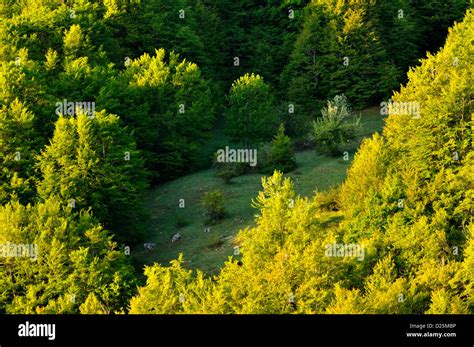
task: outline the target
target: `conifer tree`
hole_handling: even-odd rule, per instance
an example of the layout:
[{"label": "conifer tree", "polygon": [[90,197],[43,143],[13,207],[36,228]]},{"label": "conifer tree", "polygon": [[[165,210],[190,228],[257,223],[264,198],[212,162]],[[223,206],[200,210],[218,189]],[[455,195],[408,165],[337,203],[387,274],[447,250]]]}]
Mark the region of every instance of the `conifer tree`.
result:
[{"label": "conifer tree", "polygon": [[393,65],[388,61],[386,52],[376,33],[373,22],[368,16],[372,5],[358,3],[354,1],[345,2],[314,2],[309,5],[301,33],[298,37],[290,60],[282,76],[282,81],[287,90],[289,100],[299,105],[308,114],[316,116],[324,100],[339,94],[345,94],[357,109],[372,103],[381,97],[390,93],[392,88],[396,86],[396,71]]}]

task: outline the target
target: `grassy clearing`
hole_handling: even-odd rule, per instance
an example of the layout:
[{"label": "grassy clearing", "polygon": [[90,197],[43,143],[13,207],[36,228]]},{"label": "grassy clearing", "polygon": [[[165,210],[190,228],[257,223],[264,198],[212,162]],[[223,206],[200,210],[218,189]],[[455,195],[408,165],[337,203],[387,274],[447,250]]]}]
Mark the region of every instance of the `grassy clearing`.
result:
[{"label": "grassy clearing", "polygon": [[[217,273],[227,259],[233,252],[233,238],[241,228],[254,225],[254,215],[258,212],[251,207],[251,200],[256,197],[261,188],[261,174],[251,174],[234,178],[231,184],[224,184],[223,180],[217,177],[214,169],[208,169],[168,182],[150,190],[144,199],[151,216],[147,242],[157,243],[154,251],[146,251],[140,247],[133,252],[135,261],[139,264],[151,264],[155,262],[166,264],[177,257],[179,253],[183,253],[189,267],[198,268],[207,273]],[[322,191],[340,184],[344,179],[348,168],[361,139],[381,129],[384,121],[378,112],[378,107],[361,111],[363,129],[359,140],[348,145],[349,161],[343,160],[342,156],[336,158],[319,155],[313,150],[296,153],[297,168],[287,175],[294,180],[296,192],[302,196],[312,196],[315,190]],[[216,189],[221,190],[225,196],[228,216],[220,223],[213,225],[207,225],[204,210],[201,205],[201,199],[204,193]],[[340,220],[336,213],[328,213],[322,216],[329,227]],[[171,244],[171,238],[178,232],[183,236],[178,243]],[[180,199],[184,199],[185,207],[179,208]],[[208,233],[205,228],[211,228]]]}]

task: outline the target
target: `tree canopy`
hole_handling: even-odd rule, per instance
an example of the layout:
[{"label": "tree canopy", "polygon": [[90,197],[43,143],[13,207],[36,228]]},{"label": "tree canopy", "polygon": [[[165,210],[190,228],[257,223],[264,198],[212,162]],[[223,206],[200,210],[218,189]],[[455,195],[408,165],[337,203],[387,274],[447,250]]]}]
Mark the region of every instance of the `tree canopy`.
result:
[{"label": "tree canopy", "polygon": [[[474,14],[470,0],[383,0],[369,1],[347,0],[223,1],[201,0],[0,0],[0,313],[26,314],[53,313],[365,313],[402,314],[474,313],[474,171],[473,128]],[[165,264],[135,264],[129,253],[151,250],[157,245],[146,239],[164,231],[152,229],[144,205],[147,189],[211,166],[212,151],[224,143],[263,149],[262,188],[251,204],[257,210],[254,223],[242,229],[233,241],[234,255],[213,276],[189,268],[187,253]],[[296,173],[295,149],[328,146],[339,156],[339,145],[351,141],[356,124],[346,123],[346,101],[357,110],[376,106],[387,114],[383,131],[361,141],[342,185],[310,197],[300,197],[298,184],[278,170]],[[226,217],[230,196],[203,191],[208,216],[215,223]],[[229,179],[258,169],[224,163],[221,174],[236,191],[242,187]],[[330,204],[334,222],[324,221]],[[176,232],[171,243],[182,237]],[[204,191],[212,185],[204,180]]]}]

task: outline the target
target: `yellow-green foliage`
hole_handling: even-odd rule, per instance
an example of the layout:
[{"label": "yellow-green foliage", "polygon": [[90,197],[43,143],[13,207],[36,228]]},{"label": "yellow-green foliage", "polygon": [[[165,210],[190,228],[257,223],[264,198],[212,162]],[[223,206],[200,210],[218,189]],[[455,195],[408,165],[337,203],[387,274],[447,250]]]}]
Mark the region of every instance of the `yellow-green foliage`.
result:
[{"label": "yellow-green foliage", "polygon": [[214,298],[210,296],[212,283],[204,278],[200,271],[194,279],[192,272],[183,268],[183,258],[181,254],[178,259],[171,262],[171,267],[163,267],[157,264],[145,269],[145,274],[147,278],[146,286],[139,289],[138,296],[131,299],[131,308],[130,313],[134,313],[138,314],[143,313],[165,314],[176,313],[208,313],[218,302]]},{"label": "yellow-green foliage", "polygon": [[[75,214],[67,204],[55,198],[50,198],[42,203],[24,206],[15,201],[0,207],[0,242],[2,253],[0,260],[0,312],[20,314],[61,313],[79,313],[79,307],[85,303],[81,310],[91,313],[85,309],[94,303],[90,294],[94,294],[95,307],[99,304],[104,312],[113,312],[124,308],[123,299],[130,296],[133,289],[132,267],[128,265],[124,254],[117,249],[117,245],[109,234],[87,212]],[[28,244],[29,252],[18,253],[11,250]]]},{"label": "yellow-green foliage", "polygon": [[[332,289],[335,283],[350,285],[351,280],[349,276],[357,260],[353,258],[333,258],[325,256],[325,245],[335,242],[338,238],[337,234],[325,232],[320,223],[316,201],[296,196],[291,181],[283,178],[282,173],[276,172],[273,176],[262,179],[263,190],[253,203],[260,210],[259,214],[256,218],[257,227],[244,229],[238,236],[239,251],[241,254],[228,261],[220,273],[214,280],[203,279],[199,273],[196,279],[174,262],[170,268],[162,268],[157,265],[145,272],[148,277],[147,285],[139,290],[139,295],[132,300],[132,313],[153,313],[167,306],[173,312],[242,313],[323,313],[333,297]],[[194,306],[184,310],[177,302],[179,294],[191,290]],[[183,277],[176,275],[172,279],[170,273],[179,272]],[[146,307],[147,301],[153,307]],[[195,284],[201,282],[208,283],[201,285]]]},{"label": "yellow-green foliage", "polygon": [[[263,189],[253,203],[259,210],[255,226],[241,231],[237,239],[240,254],[227,262],[220,274],[213,279],[203,279],[200,273],[196,278],[175,263],[169,268],[156,267],[147,270],[148,283],[132,301],[132,313],[160,312],[164,308],[171,312],[257,313],[474,313],[474,241],[473,215],[474,211],[473,97],[474,45],[468,44],[474,36],[473,12],[469,10],[463,23],[457,24],[451,29],[445,46],[439,53],[424,60],[421,66],[409,72],[409,83],[393,96],[393,102],[419,102],[421,106],[419,115],[400,113],[392,108],[383,135],[377,134],[363,143],[341,189],[340,200],[344,221],[335,229],[324,229],[318,200],[296,197],[291,181],[278,172],[262,181]],[[364,256],[360,259],[350,256],[340,257],[326,256],[326,244],[353,243],[364,247]],[[192,303],[186,311],[177,302],[178,293],[191,290]]]}]

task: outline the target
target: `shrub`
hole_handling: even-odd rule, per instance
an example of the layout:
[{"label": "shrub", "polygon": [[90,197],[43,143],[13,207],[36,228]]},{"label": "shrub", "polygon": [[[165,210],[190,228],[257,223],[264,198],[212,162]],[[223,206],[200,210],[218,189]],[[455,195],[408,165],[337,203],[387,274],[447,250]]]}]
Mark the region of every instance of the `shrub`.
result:
[{"label": "shrub", "polygon": [[261,172],[268,174],[272,174],[276,170],[286,173],[292,170],[297,166],[294,157],[294,151],[291,139],[286,135],[284,126],[281,124],[272,142],[263,146],[261,149],[261,156],[260,160],[261,164]]},{"label": "shrub", "polygon": [[217,171],[217,176],[223,179],[226,184],[230,184],[233,177],[234,178],[240,176],[246,173],[249,169],[249,165],[246,163],[239,163],[217,162],[217,155],[215,155],[213,165]]},{"label": "shrub", "polygon": [[327,107],[324,107],[321,111],[322,117],[313,122],[313,131],[312,135],[316,148],[322,152],[332,155],[336,155],[340,154],[340,145],[355,139],[357,135],[357,131],[360,126],[360,118],[357,117],[350,121],[349,118],[352,118],[349,104],[346,97],[342,94],[327,102]]},{"label": "shrub", "polygon": [[340,190],[338,187],[334,187],[322,192],[316,194],[315,198],[316,204],[321,211],[338,211],[340,208],[339,198]]},{"label": "shrub", "polygon": [[244,169],[242,164],[240,163],[225,163],[221,165],[220,165],[218,169],[217,176],[223,179],[226,184],[230,184],[232,179],[241,175],[244,173]]},{"label": "shrub", "polygon": [[205,208],[208,219],[211,222],[215,222],[219,220],[224,218],[226,214],[224,202],[225,200],[223,193],[217,190],[205,193],[202,200],[203,207]]}]

